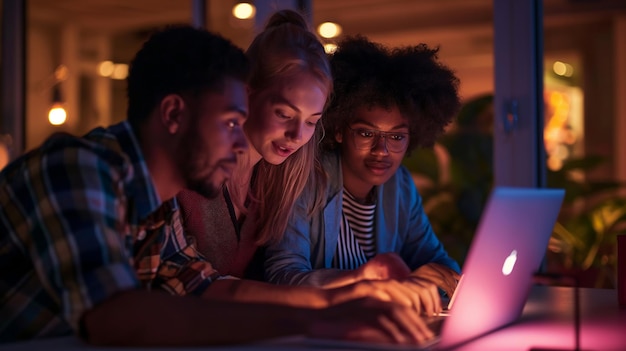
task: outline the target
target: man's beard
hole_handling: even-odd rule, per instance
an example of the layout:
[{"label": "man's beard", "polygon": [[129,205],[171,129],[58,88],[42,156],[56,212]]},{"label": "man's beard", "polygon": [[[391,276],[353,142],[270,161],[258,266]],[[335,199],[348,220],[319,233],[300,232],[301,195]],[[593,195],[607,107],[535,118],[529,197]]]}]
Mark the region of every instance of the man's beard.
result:
[{"label": "man's beard", "polygon": [[[185,174],[186,178],[187,189],[195,192],[206,198],[214,198],[220,194],[223,186],[229,176],[224,178],[222,182],[218,183],[214,182],[215,177],[215,173],[223,171],[222,168],[227,169],[231,169],[227,165],[236,163],[231,159],[223,159],[210,166],[210,172],[207,174],[198,170],[193,168],[194,162],[189,162],[185,165],[188,167]],[[198,176],[198,174],[203,174],[203,176]]]},{"label": "man's beard", "polygon": [[[220,162],[207,166],[202,162],[198,160],[206,159],[200,151],[206,148],[200,137],[196,134],[186,136],[177,153],[180,155],[178,167],[182,170],[186,188],[199,194],[207,198],[214,198],[219,195],[223,184],[216,184],[212,182],[215,173],[220,170]],[[203,170],[210,166],[210,171],[208,174]]]},{"label": "man's beard", "polygon": [[[191,176],[187,179],[188,189],[193,191],[207,198],[213,198],[219,195],[225,183],[232,175],[232,173],[237,163],[237,159],[233,157],[234,158],[222,159],[212,166],[209,174],[203,177],[193,177],[195,173],[191,170],[186,174]],[[227,174],[221,182],[218,185],[210,180],[214,179],[214,173],[222,171]]]},{"label": "man's beard", "polygon": [[197,180],[195,181],[188,181],[188,189],[193,191],[206,198],[211,199],[217,197],[220,193],[223,184],[216,185],[211,182],[207,182],[202,180]]}]

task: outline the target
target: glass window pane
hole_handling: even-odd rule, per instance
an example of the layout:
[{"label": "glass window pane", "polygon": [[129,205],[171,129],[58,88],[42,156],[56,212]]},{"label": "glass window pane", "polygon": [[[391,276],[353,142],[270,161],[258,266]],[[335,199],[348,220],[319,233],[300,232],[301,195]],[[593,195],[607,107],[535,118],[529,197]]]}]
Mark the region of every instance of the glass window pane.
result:
[{"label": "glass window pane", "polygon": [[2,55],[0,64],[1,72],[2,98],[0,104],[0,168],[3,168],[9,159],[18,156],[23,148],[22,127],[23,107],[21,103],[24,90],[22,75],[23,71],[23,27],[23,2],[11,0],[0,1],[0,26]]},{"label": "glass window pane", "polygon": [[623,81],[625,77],[626,53],[623,44],[626,40],[625,21],[626,5],[622,2],[568,2],[544,1],[544,90],[545,110],[544,141],[547,153],[548,185],[567,189],[566,200],[548,252],[548,269],[578,276],[582,286],[615,287],[615,236],[625,230],[626,198],[620,183],[626,179],[623,137],[626,127],[623,114],[626,110]]},{"label": "glass window pane", "polygon": [[[74,0],[49,1],[45,0],[29,0],[27,18],[27,66],[26,127],[26,149],[36,147],[52,133],[62,131],[74,134],[81,134],[99,125],[109,125],[126,118],[126,85],[125,80],[128,64],[143,42],[154,29],[169,24],[192,23],[192,1],[150,0],[125,1],[119,0],[86,1]],[[221,1],[206,1],[207,28],[220,33],[242,47],[246,46],[252,33],[253,20],[242,21],[234,19],[231,13],[233,3]],[[55,104],[55,99],[59,99],[66,112],[66,119],[51,120],[48,113]]]},{"label": "glass window pane", "polygon": [[[626,122],[617,117],[626,112],[625,91],[626,33],[625,6],[618,2],[567,2],[546,0],[544,8],[544,85],[545,111],[544,144],[546,149],[549,185],[568,187],[568,202],[559,221],[568,230],[553,239],[549,264],[560,269],[579,269],[601,272],[595,276],[604,286],[611,283],[614,235],[621,230],[621,222],[601,211],[614,215],[623,209],[616,182],[626,180],[626,146],[619,136],[626,132]],[[461,80],[461,93],[465,105],[457,121],[439,141],[434,149],[415,152],[406,163],[414,172],[433,224],[457,259],[462,261],[481,213],[482,205],[493,183],[493,119],[494,62],[493,7],[491,0],[441,2],[437,1],[317,0],[311,2],[313,27],[328,21],[341,25],[339,37],[323,39],[327,44],[335,44],[338,38],[359,33],[390,46],[424,43],[440,47],[440,59],[454,69]],[[162,0],[121,1],[29,0],[27,8],[26,111],[26,149],[37,146],[50,134],[59,131],[81,134],[98,125],[112,124],[124,118],[126,107],[124,69],[151,29],[166,24],[191,22],[191,3]],[[254,19],[238,19],[233,16],[231,2],[207,1],[207,26],[246,48],[254,33]],[[51,125],[48,114],[55,97],[60,97],[67,112],[66,120],[60,125]]]},{"label": "glass window pane", "polygon": [[[26,106],[26,149],[36,147],[52,133],[62,131],[74,134],[81,134],[99,125],[109,125],[124,117],[124,72],[132,53],[138,49],[144,34],[154,27],[169,22],[183,22],[190,18],[188,3],[184,2],[173,6],[172,2],[156,1],[149,7],[147,2],[95,1],[90,2],[73,0],[59,1],[29,0],[27,18],[27,66],[26,75],[27,87]],[[52,116],[48,113],[55,107],[62,107],[66,113]]]}]

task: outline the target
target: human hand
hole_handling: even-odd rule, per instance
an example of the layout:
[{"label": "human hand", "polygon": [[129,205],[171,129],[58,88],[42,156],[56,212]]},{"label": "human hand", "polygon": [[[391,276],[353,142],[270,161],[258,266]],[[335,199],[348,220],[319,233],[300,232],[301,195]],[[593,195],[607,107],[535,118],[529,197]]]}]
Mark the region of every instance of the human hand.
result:
[{"label": "human hand", "polygon": [[420,267],[411,273],[411,277],[419,278],[430,282],[434,284],[445,291],[448,296],[452,296],[459,280],[460,280],[460,275],[450,268],[440,264],[434,263],[429,263]]},{"label": "human hand", "polygon": [[324,309],[316,310],[317,315],[310,328],[308,335],[316,338],[337,339],[386,343],[411,344],[424,341],[434,337],[424,321],[414,309],[403,306],[366,297],[336,305]]},{"label": "human hand", "polygon": [[373,280],[396,279],[403,279],[410,275],[411,271],[410,269],[399,255],[393,252],[378,254],[354,271],[361,280]]},{"label": "human hand", "polygon": [[442,311],[441,298],[438,291],[437,285],[429,281],[416,276],[410,276],[403,280],[402,284],[410,290],[413,295],[419,299],[420,306],[419,311],[428,316],[434,316]]},{"label": "human hand", "polygon": [[342,303],[347,301],[364,297],[368,297],[382,301],[395,303],[407,307],[411,308],[417,312],[421,312],[428,315],[433,315],[441,311],[441,300],[438,293],[437,286],[428,281],[415,277],[407,278],[402,281],[394,280],[363,280],[343,287],[327,290],[329,304],[334,305]]}]

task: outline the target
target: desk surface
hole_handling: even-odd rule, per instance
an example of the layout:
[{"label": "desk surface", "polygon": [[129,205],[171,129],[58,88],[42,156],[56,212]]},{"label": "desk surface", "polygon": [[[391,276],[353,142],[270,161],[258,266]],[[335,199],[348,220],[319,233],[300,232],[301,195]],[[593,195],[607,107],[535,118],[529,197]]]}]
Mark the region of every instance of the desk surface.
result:
[{"label": "desk surface", "polygon": [[[516,323],[459,348],[459,350],[575,350],[576,344],[575,340],[574,297],[574,289],[563,287],[544,287],[536,286],[532,290],[522,316]],[[617,292],[613,289],[596,289],[580,288],[580,350],[626,350],[626,309],[620,309],[618,305]]]},{"label": "desk surface", "polygon": [[[458,348],[463,351],[478,350],[575,350],[574,293],[573,288],[535,286],[524,309],[522,317],[514,324],[485,336]],[[616,290],[580,288],[580,350],[608,350],[621,351],[626,350],[626,310],[618,307]],[[28,351],[37,350],[95,350],[99,351],[112,350],[141,350],[136,348],[105,348],[89,346],[72,337],[0,345],[0,350]],[[193,348],[193,350],[265,350],[288,349],[311,350],[332,350],[332,348],[316,346],[308,340],[296,337],[252,345],[243,345],[224,347]]]}]

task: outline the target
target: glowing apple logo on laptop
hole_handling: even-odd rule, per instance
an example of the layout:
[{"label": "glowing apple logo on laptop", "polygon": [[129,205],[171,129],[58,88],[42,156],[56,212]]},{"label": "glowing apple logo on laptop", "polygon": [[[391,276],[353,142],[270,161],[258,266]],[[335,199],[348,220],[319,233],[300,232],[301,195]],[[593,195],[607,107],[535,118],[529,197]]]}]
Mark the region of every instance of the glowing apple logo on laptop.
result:
[{"label": "glowing apple logo on laptop", "polygon": [[517,259],[517,251],[513,250],[505,260],[503,265],[502,268],[502,273],[506,276],[507,276],[512,272]]}]

